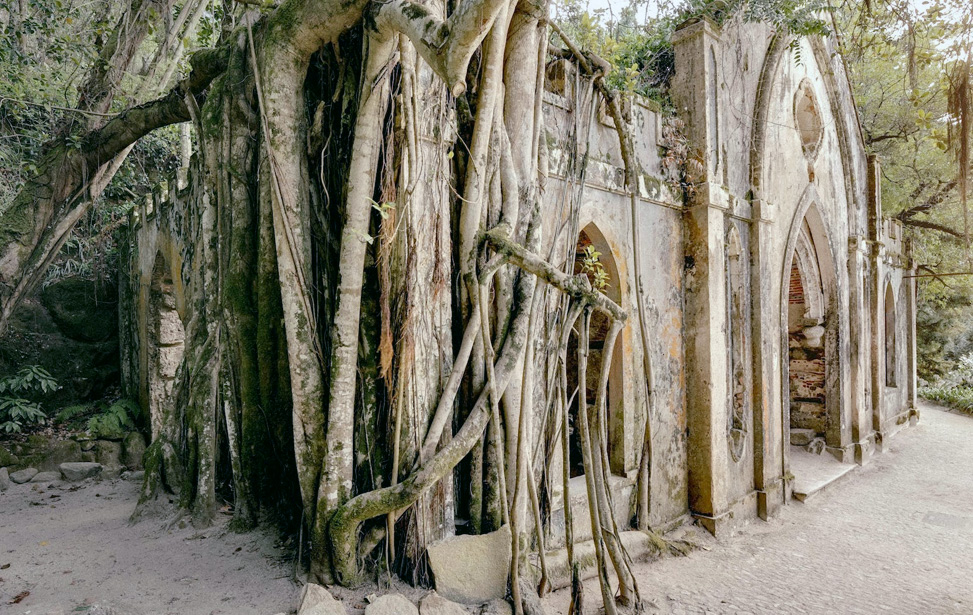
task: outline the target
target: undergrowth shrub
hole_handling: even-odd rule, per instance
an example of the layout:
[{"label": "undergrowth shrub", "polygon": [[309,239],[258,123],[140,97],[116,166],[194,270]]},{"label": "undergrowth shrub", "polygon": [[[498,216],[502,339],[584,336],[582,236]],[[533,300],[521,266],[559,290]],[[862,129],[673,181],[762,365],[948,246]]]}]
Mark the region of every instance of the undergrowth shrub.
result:
[{"label": "undergrowth shrub", "polygon": [[23,368],[13,374],[0,379],[0,432],[9,433],[20,433],[26,427],[44,423],[47,418],[40,401],[44,396],[57,390],[58,384],[51,374],[39,366],[31,365]]}]

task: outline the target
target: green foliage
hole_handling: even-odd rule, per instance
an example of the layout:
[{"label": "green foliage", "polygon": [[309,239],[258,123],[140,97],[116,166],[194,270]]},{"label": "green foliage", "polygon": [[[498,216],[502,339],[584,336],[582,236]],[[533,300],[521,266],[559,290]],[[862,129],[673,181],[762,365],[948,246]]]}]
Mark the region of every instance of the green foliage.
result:
[{"label": "green foliage", "polygon": [[87,430],[93,437],[110,438],[120,438],[127,432],[135,429],[134,421],[138,416],[140,411],[139,407],[134,401],[124,398],[114,402],[93,416],[88,419]]},{"label": "green foliage", "polygon": [[0,393],[23,394],[44,394],[52,392],[58,388],[57,382],[49,372],[37,365],[31,365],[21,369],[13,375],[0,379]]},{"label": "green foliage", "polygon": [[62,408],[55,416],[55,422],[63,424],[73,420],[86,414],[92,410],[92,405],[80,404]]},{"label": "green foliage", "polygon": [[[819,0],[686,0],[649,3],[642,0],[632,0],[616,15],[609,15],[607,9],[590,10],[579,0],[562,0],[555,7],[556,18],[564,31],[584,51],[594,53],[611,63],[615,70],[608,76],[608,83],[617,90],[636,93],[656,102],[666,111],[674,112],[668,91],[670,81],[675,71],[675,59],[671,41],[672,34],[679,25],[691,20],[708,19],[719,25],[738,13],[745,20],[771,23],[779,30],[789,32],[797,37],[830,34],[827,24],[821,17],[828,4]],[[649,15],[649,8],[654,9],[654,15]]]},{"label": "green foliage", "polygon": [[[921,3],[843,3],[834,14],[843,36],[841,42],[859,111],[867,149],[877,154],[882,164],[883,213],[901,220],[914,243],[913,255],[920,274],[953,273],[973,270],[973,264],[964,237],[964,212],[951,133],[955,133],[957,117],[949,112],[949,99],[955,88],[950,80],[959,60],[969,56],[973,32],[968,3],[951,0],[932,0]],[[917,325],[917,366],[920,377],[932,379],[947,375],[959,360],[973,349],[973,276],[919,278]]]},{"label": "green foliage", "polygon": [[141,412],[137,403],[129,399],[121,398],[109,404],[105,401],[100,401],[95,403],[76,405],[63,408],[55,417],[55,421],[60,424],[75,428],[84,428],[92,437],[112,438],[116,439],[121,438],[126,432],[136,429],[135,422]]},{"label": "green foliage", "polygon": [[7,433],[19,433],[27,426],[43,423],[47,418],[38,399],[56,390],[58,385],[55,379],[44,369],[35,365],[24,367],[14,374],[0,379],[0,427],[0,431]]},{"label": "green foliage", "polygon": [[973,413],[973,387],[967,386],[945,387],[947,386],[935,386],[933,387],[924,387],[920,389],[919,394],[924,398],[941,404],[945,406],[969,413]]},{"label": "green foliage", "polygon": [[581,271],[587,275],[592,285],[596,290],[603,291],[609,287],[611,279],[609,275],[600,261],[601,253],[597,251],[593,245],[589,245],[584,248],[583,255],[581,262]]}]

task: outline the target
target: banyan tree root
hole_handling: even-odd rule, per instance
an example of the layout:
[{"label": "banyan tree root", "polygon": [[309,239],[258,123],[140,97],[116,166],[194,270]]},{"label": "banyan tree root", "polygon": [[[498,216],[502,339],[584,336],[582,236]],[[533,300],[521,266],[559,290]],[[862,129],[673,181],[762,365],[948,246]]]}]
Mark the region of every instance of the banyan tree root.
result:
[{"label": "banyan tree root", "polygon": [[579,408],[577,418],[581,440],[582,456],[588,500],[589,513],[596,558],[597,571],[606,615],[616,615],[614,596],[608,577],[604,539],[601,531],[602,523],[601,516],[603,512],[598,505],[597,487],[596,482],[598,478],[594,467],[592,445],[587,417],[587,366],[591,309],[587,307],[582,317],[580,334],[578,338],[578,379],[579,387],[578,396]]}]

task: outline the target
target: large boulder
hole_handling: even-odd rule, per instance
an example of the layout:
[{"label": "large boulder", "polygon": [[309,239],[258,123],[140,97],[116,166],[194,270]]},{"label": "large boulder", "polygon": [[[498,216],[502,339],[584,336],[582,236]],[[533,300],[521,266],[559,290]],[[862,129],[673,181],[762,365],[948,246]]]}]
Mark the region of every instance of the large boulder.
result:
[{"label": "large boulder", "polygon": [[511,555],[511,538],[509,526],[504,526],[495,532],[477,536],[468,535],[451,537],[434,543],[427,548],[429,564],[434,576],[436,591],[446,599],[469,604],[480,604],[505,597],[507,590],[507,584]]},{"label": "large boulder", "polygon": [[9,475],[9,471],[5,466],[0,469],[0,492],[5,491],[12,485]]},{"label": "large boulder", "polygon": [[122,445],[122,465],[131,470],[143,470],[143,459],[146,448],[145,440],[141,433],[137,432],[130,432],[124,437]]},{"label": "large boulder", "polygon": [[103,468],[101,464],[92,462],[73,462],[61,464],[60,469],[61,473],[65,480],[74,482],[79,481],[99,475]]},{"label": "large boulder", "polygon": [[117,334],[117,292],[115,286],[81,278],[66,278],[46,286],[40,294],[41,301],[62,333],[71,339],[84,342],[100,342],[111,338]]},{"label": "large boulder", "polygon": [[347,615],[347,612],[343,604],[332,596],[328,590],[322,586],[312,583],[308,583],[303,587],[299,601],[298,615]]},{"label": "large boulder", "polygon": [[420,602],[420,606],[419,611],[421,615],[469,615],[469,611],[466,608],[439,595],[434,591],[426,595]]},{"label": "large boulder", "polygon": [[[12,374],[26,365],[38,365],[50,372],[60,385],[58,389],[45,397],[44,406],[52,415],[60,408],[76,404],[80,401],[100,399],[119,384],[119,355],[116,318],[99,304],[99,326],[113,331],[108,339],[101,341],[81,341],[65,334],[42,303],[39,294],[27,296],[14,313],[4,333],[0,337],[0,375]],[[105,286],[115,286],[110,280]]]},{"label": "large boulder", "polygon": [[38,474],[38,470],[34,468],[27,468],[10,474],[10,479],[13,483],[20,484],[26,483],[31,480],[34,476]]},{"label": "large boulder", "polygon": [[365,607],[365,615],[419,615],[419,610],[406,598],[399,594],[388,594],[379,597]]}]

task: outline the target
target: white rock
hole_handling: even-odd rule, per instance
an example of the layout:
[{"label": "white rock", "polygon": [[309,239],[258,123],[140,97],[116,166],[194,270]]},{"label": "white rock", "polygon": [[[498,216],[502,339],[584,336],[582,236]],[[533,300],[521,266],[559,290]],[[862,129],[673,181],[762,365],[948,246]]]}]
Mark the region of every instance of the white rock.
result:
[{"label": "white rock", "polygon": [[419,611],[410,601],[400,594],[388,594],[380,597],[365,607],[365,615],[419,615]]},{"label": "white rock", "polygon": [[494,532],[477,536],[468,535],[451,537],[432,544],[427,549],[429,563],[435,579],[435,588],[440,595],[450,600],[468,604],[480,604],[505,597],[511,556],[511,541],[509,527],[505,526]]},{"label": "white rock", "polygon": [[342,603],[333,597],[327,589],[320,585],[312,583],[307,583],[302,590],[299,602],[298,615],[347,615],[346,609]]},{"label": "white rock", "polygon": [[420,606],[419,611],[421,615],[469,615],[469,612],[462,606],[439,595],[434,591],[426,595],[420,602]]},{"label": "white rock", "polygon": [[513,615],[513,608],[506,600],[498,599],[499,600],[494,600],[483,606],[481,611],[481,615]]},{"label": "white rock", "polygon": [[101,473],[103,468],[100,463],[90,462],[68,462],[60,464],[59,468],[64,479],[70,481],[78,481],[95,476]]},{"label": "white rock", "polygon": [[12,482],[18,484],[22,484],[28,482],[38,473],[38,470],[34,468],[28,468],[11,473],[9,477]]}]

